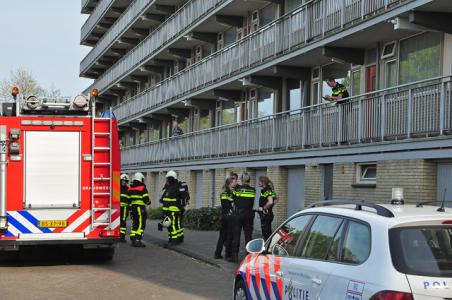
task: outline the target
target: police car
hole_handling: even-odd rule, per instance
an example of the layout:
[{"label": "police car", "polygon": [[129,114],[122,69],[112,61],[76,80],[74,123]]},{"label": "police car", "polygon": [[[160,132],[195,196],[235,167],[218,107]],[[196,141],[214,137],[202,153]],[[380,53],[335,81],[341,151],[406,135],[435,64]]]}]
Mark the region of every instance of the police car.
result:
[{"label": "police car", "polygon": [[302,300],[326,299],[357,300],[365,299],[378,300],[415,300],[452,299],[452,209],[432,203],[422,203],[415,205],[404,205],[402,200],[385,205],[379,205],[362,201],[345,201],[325,201],[317,204],[292,216],[276,230],[266,243],[261,239],[250,241],[247,246],[248,254],[237,270],[234,285],[234,299],[279,299]]}]

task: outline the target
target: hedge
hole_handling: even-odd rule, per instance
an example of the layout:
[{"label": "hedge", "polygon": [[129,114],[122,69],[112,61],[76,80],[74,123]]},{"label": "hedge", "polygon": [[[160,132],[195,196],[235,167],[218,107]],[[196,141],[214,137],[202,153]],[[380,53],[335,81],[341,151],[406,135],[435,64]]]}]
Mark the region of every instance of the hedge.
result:
[{"label": "hedge", "polygon": [[161,220],[162,218],[163,212],[161,207],[157,207],[159,208],[150,208],[148,211],[148,218],[152,220]]},{"label": "hedge", "polygon": [[217,208],[200,208],[198,209],[192,209],[188,210],[184,213],[184,217],[183,221],[184,227],[195,230],[219,230],[220,224],[221,213],[221,209]]}]

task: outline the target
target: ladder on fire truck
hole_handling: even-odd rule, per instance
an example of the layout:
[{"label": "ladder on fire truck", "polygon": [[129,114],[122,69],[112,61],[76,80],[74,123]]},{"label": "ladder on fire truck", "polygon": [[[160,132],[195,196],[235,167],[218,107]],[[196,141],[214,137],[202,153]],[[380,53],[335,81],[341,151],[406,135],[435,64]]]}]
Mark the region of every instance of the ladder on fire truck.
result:
[{"label": "ladder on fire truck", "polygon": [[100,226],[107,226],[107,229],[111,229],[112,217],[112,146],[113,114],[111,108],[108,118],[100,117],[96,117],[95,112],[95,103],[93,106],[91,119],[92,119],[91,133],[92,139],[92,150],[91,157],[92,161],[91,192],[91,206],[92,210],[91,217],[91,224],[92,228]]}]

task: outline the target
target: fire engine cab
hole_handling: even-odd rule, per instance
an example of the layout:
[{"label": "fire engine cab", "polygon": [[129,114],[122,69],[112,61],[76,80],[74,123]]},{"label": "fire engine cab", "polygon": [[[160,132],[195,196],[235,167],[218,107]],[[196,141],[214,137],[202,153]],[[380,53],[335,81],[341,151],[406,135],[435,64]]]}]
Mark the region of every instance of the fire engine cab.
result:
[{"label": "fire engine cab", "polygon": [[108,258],[113,256],[115,245],[119,240],[120,164],[120,152],[116,121],[111,113],[103,117],[96,116],[96,89],[89,95],[80,95],[73,99],[50,99],[21,95],[18,88],[13,88],[12,94],[14,101],[1,103],[2,113],[0,117],[0,251],[19,250],[21,246],[46,244],[57,245],[81,245],[85,248],[103,248]]}]

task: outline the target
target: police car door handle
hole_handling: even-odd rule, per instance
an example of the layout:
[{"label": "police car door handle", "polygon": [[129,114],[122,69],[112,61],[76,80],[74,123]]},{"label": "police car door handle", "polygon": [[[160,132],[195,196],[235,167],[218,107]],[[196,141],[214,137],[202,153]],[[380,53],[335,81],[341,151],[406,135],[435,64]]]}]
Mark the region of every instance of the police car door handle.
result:
[{"label": "police car door handle", "polygon": [[284,276],[284,272],[280,271],[276,272],[276,275],[279,277],[283,277]]},{"label": "police car door handle", "polygon": [[312,278],[312,282],[317,285],[321,285],[322,284],[322,280],[318,278],[314,278],[316,277]]}]

